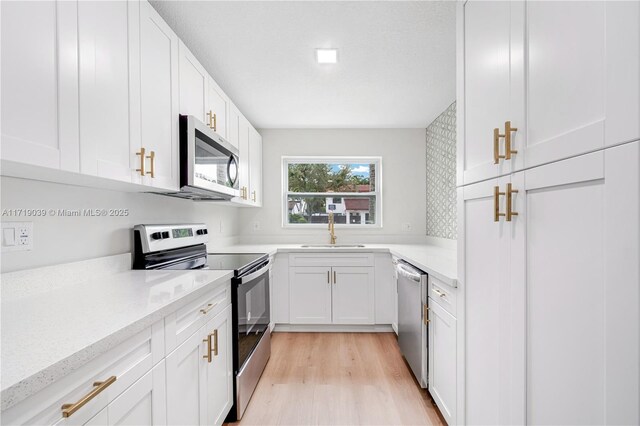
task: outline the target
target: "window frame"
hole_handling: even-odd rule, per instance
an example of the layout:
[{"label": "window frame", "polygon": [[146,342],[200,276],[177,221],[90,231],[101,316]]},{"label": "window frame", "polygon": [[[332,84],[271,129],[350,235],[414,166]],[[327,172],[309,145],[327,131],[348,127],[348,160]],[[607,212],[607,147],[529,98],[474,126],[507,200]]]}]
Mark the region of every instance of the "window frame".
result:
[{"label": "window frame", "polygon": [[[288,222],[288,200],[291,195],[295,196],[322,197],[341,197],[344,203],[344,199],[354,195],[363,196],[375,196],[376,204],[375,212],[377,220],[375,224],[335,224],[336,228],[360,229],[383,228],[383,213],[382,162],[382,157],[376,156],[281,156],[281,163],[282,196],[281,203],[282,228],[294,229],[308,228],[315,229],[326,229],[327,224],[297,223],[292,224]],[[356,193],[342,192],[315,192],[307,193],[293,192],[289,191],[288,172],[288,168],[289,164],[336,164],[334,163],[361,164],[376,164],[375,186],[376,190],[371,192]]]}]

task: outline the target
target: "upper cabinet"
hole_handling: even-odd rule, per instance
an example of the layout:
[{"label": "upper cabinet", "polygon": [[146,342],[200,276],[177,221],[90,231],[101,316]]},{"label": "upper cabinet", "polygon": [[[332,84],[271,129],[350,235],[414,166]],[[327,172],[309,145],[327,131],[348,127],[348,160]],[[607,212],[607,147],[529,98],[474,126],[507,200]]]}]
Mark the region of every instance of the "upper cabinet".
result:
[{"label": "upper cabinet", "polygon": [[628,53],[640,50],[638,22],[640,18],[640,4],[632,2],[482,2],[469,1],[458,6],[459,31],[458,38],[459,127],[458,184],[468,184],[640,138],[640,82],[640,58]]},{"label": "upper cabinet", "polygon": [[262,136],[252,127],[250,128],[249,143],[249,171],[250,199],[253,204],[261,206],[262,204]]},{"label": "upper cabinet", "polygon": [[74,4],[65,2],[1,2],[1,56],[2,68],[1,83],[2,159],[77,172],[79,168],[77,50],[77,9]]},{"label": "upper cabinet", "polygon": [[179,47],[179,80],[180,100],[179,105],[180,114],[187,115],[193,115],[203,122],[209,123],[207,115],[208,110],[207,95],[208,74],[204,68],[200,63],[184,44],[180,40]]},{"label": "upper cabinet", "polygon": [[208,79],[208,101],[207,122],[208,126],[221,136],[226,139],[228,138],[227,125],[227,120],[229,108],[229,100],[225,93],[220,88],[210,76]]}]

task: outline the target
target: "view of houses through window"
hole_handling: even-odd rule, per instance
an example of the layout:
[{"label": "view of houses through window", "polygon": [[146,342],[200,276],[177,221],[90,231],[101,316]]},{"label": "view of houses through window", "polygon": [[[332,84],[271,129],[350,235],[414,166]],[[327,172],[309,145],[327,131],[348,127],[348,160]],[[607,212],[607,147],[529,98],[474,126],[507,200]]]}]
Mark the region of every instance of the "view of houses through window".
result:
[{"label": "view of houses through window", "polygon": [[380,158],[327,159],[323,158],[284,158],[283,165],[285,169],[285,225],[326,224],[329,220],[329,216],[332,212],[336,224],[359,226],[367,225],[379,226],[381,222],[378,213],[380,205]]}]

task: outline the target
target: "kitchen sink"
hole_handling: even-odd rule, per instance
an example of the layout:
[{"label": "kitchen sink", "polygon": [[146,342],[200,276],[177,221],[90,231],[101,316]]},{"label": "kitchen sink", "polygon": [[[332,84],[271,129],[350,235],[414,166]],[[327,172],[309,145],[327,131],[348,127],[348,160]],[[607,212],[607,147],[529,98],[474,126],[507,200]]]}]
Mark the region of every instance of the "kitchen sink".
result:
[{"label": "kitchen sink", "polygon": [[301,245],[302,248],[364,248],[365,246],[361,244],[318,244],[314,245]]}]

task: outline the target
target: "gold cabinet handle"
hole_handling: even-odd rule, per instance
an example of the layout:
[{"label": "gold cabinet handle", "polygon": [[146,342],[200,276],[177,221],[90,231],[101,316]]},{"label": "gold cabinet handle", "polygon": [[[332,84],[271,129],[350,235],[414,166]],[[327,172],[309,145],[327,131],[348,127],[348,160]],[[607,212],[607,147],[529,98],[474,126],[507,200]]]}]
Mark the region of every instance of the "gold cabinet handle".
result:
[{"label": "gold cabinet handle", "polygon": [[146,159],[145,154],[145,148],[141,147],[139,152],[136,152],[136,156],[140,156],[140,168],[136,169],[136,171],[141,173],[140,174],[141,176],[145,176],[145,163]]},{"label": "gold cabinet handle", "polygon": [[503,136],[505,137],[505,154],[504,158],[507,160],[511,159],[512,154],[517,154],[517,150],[511,150],[512,143],[511,134],[519,129],[511,126],[511,121],[505,121],[505,132]]},{"label": "gold cabinet handle", "polygon": [[150,159],[150,171],[145,174],[148,174],[152,177],[150,178],[155,178],[155,153],[154,151],[150,151],[150,155],[146,156],[146,158]]},{"label": "gold cabinet handle", "polygon": [[330,271],[327,271],[327,283],[331,284],[329,283],[331,283],[330,278]]},{"label": "gold cabinet handle", "polygon": [[207,125],[209,126],[207,127],[213,128],[213,114],[212,110],[209,110],[206,115],[209,117]]},{"label": "gold cabinet handle", "polygon": [[425,325],[429,325],[427,324],[431,321],[428,318],[428,311],[429,309],[427,304],[423,304],[423,321]]},{"label": "gold cabinet handle", "polygon": [[505,216],[505,213],[500,213],[500,207],[499,198],[501,195],[505,195],[505,193],[499,191],[499,186],[495,186],[494,189],[494,222],[499,222],[499,218],[502,216]]},{"label": "gold cabinet handle", "polygon": [[207,343],[207,350],[205,356],[204,354],[202,358],[207,359],[208,364],[212,362],[212,342],[211,340],[212,334],[209,334],[205,340],[204,338],[202,342]]},{"label": "gold cabinet handle", "polygon": [[442,298],[446,297],[446,293],[443,292],[437,289],[433,289],[433,292],[437,294],[438,296]]},{"label": "gold cabinet handle", "polygon": [[255,202],[256,202],[256,197],[257,199],[256,192],[257,191],[253,191],[252,194],[252,201]]},{"label": "gold cabinet handle", "polygon": [[78,401],[72,404],[66,404],[62,405],[62,415],[65,419],[69,417],[85,405],[108,387],[116,381],[116,376],[110,376],[107,380],[93,383],[94,389]]},{"label": "gold cabinet handle", "polygon": [[217,131],[217,116],[214,112],[213,117],[213,127],[212,127],[214,131]]},{"label": "gold cabinet handle", "polygon": [[217,302],[213,304],[211,303],[207,304],[207,307],[202,309],[200,309],[200,313],[204,314],[205,315],[218,305],[221,302]]},{"label": "gold cabinet handle", "polygon": [[514,193],[518,193],[518,190],[514,190],[511,183],[507,183],[506,198],[506,221],[511,221],[513,216],[517,216],[518,212],[513,211],[512,201],[513,195]]},{"label": "gold cabinet handle", "polygon": [[333,271],[333,280],[334,284],[337,284],[337,278],[336,271]]},{"label": "gold cabinet handle", "polygon": [[506,156],[500,154],[500,150],[499,143],[500,138],[505,136],[504,134],[500,134],[498,128],[494,128],[494,133],[493,137],[494,141],[494,164],[499,164],[499,160],[502,158],[506,158]]},{"label": "gold cabinet handle", "polygon": [[217,329],[209,336],[213,336],[213,342],[214,340],[213,347],[213,354],[214,356],[218,356],[218,331]]}]

